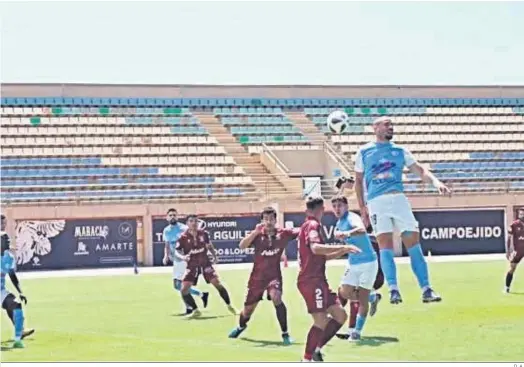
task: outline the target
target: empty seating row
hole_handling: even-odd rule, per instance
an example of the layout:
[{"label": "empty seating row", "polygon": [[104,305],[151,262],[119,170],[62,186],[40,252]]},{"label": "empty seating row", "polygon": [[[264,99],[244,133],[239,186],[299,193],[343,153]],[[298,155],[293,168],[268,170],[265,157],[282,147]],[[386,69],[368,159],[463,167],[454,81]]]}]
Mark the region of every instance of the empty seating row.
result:
[{"label": "empty seating row", "polygon": [[153,98],[111,98],[75,97],[7,97],[1,99],[1,105],[6,106],[176,106],[180,107],[233,106],[286,106],[290,107],[307,106],[524,106],[524,98],[352,98],[348,99],[292,98],[285,99],[279,98]]},{"label": "empty seating row", "polygon": [[2,156],[9,157],[23,157],[32,156],[36,157],[47,156],[55,156],[59,157],[68,156],[144,156],[171,155],[193,155],[216,154],[226,154],[224,146],[205,146],[204,143],[187,143],[180,146],[174,146],[170,145],[164,146],[121,146],[117,147],[105,146],[86,146],[64,147],[22,147],[6,148],[4,143],[1,150]]},{"label": "empty seating row", "polygon": [[219,108],[221,107],[212,109],[215,115],[282,115],[283,113],[282,109],[278,107],[273,108],[271,107],[262,107],[256,108],[252,107],[246,108],[242,107],[238,108]]},{"label": "empty seating row", "polygon": [[[295,150],[293,151],[302,150],[321,150],[323,146],[317,145],[313,145],[306,143],[302,142],[298,142],[293,144],[288,145],[284,144],[271,146],[273,150]],[[261,145],[247,145],[247,151],[251,154],[259,154],[264,151],[264,147]]]},{"label": "empty seating row", "polygon": [[89,200],[108,199],[112,200],[126,198],[142,199],[153,198],[187,198],[217,196],[242,196],[246,193],[243,189],[233,187],[215,188],[207,187],[209,188],[177,189],[138,189],[116,190],[95,190],[63,191],[44,191],[22,192],[1,192],[1,201],[13,201],[17,200],[30,201],[55,201],[62,200],[66,201],[77,200]]},{"label": "empty seating row", "polygon": [[83,178],[51,179],[42,179],[22,180],[18,179],[14,180],[2,180],[2,186],[4,189],[11,188],[16,188],[22,186],[67,186],[112,185],[163,184],[188,185],[197,185],[215,183],[215,177],[200,177],[196,176],[192,177],[167,177],[155,177],[115,178],[105,178],[101,177]]},{"label": "empty seating row", "polygon": [[[108,167],[86,168],[82,167],[68,168],[50,168],[40,169],[36,168],[32,169],[26,169],[2,168],[1,171],[2,178],[29,177],[68,177],[91,176],[104,176],[127,175],[202,175],[210,174],[221,175],[229,174],[226,170],[224,166],[193,166],[189,167],[178,166],[174,167]],[[240,167],[234,167],[235,174],[242,174],[244,170]]]},{"label": "empty seating row", "polygon": [[468,155],[472,159],[524,159],[524,151],[521,149],[520,151],[514,152],[473,152]]},{"label": "empty seating row", "polygon": [[[2,126],[2,137],[21,136],[55,136],[64,135],[68,136],[79,135],[83,136],[88,135],[96,135],[100,136],[107,135],[146,135],[146,136],[175,134],[179,131],[176,127],[164,126],[159,126],[155,127],[149,126],[110,126],[106,125],[94,126],[87,126],[83,125],[77,126],[56,126],[50,127],[34,126],[36,127],[15,125],[16,126]],[[201,127],[197,126],[190,131],[199,131],[204,135],[206,131]]]},{"label": "empty seating row", "polygon": [[201,136],[187,137],[169,135],[167,136],[157,136],[151,137],[145,136],[141,137],[123,136],[107,136],[95,137],[89,136],[81,137],[79,136],[65,137],[60,136],[56,137],[37,137],[33,136],[27,137],[12,137],[3,139],[3,146],[32,146],[37,145],[41,146],[66,145],[103,145],[112,146],[136,144],[161,145],[170,144],[186,145],[187,144],[216,144],[214,137]]},{"label": "empty seating row", "polygon": [[[491,181],[469,182],[452,181],[447,183],[453,190],[455,192],[467,193],[468,192],[486,192],[503,191],[524,189],[524,181]],[[436,193],[436,189],[432,185],[409,183],[405,183],[404,186],[405,191],[410,193],[425,192],[432,192]]]},{"label": "empty seating row", "polygon": [[[435,176],[440,179],[451,180],[476,179],[495,179],[518,178],[524,178],[524,171],[521,171],[512,169],[510,170],[482,171],[462,172],[435,172]],[[408,174],[406,177],[407,180],[420,180],[419,176],[412,174]]]},{"label": "empty seating row", "polygon": [[65,158],[56,157],[50,158],[46,157],[38,158],[1,158],[0,165],[3,167],[20,167],[43,166],[47,167],[54,166],[99,166],[103,165],[110,166],[124,166],[133,165],[137,166],[154,165],[162,166],[163,165],[192,165],[196,166],[201,165],[231,165],[235,163],[232,156],[218,155],[206,155],[194,157],[188,156],[180,156],[168,155],[170,156],[158,157],[97,157]]},{"label": "empty seating row", "polygon": [[431,164],[431,170],[484,170],[510,169],[520,169],[524,170],[524,159],[519,161],[487,161],[455,162],[443,162],[435,163]]},{"label": "empty seating row", "polygon": [[76,126],[81,125],[85,125],[89,126],[94,125],[117,125],[122,124],[145,125],[160,125],[164,124],[183,125],[198,125],[199,123],[198,119],[194,117],[50,117],[52,118],[36,116],[37,117],[2,117],[1,121],[2,125],[30,125],[37,126],[60,125]]},{"label": "empty seating row", "polygon": [[279,135],[275,136],[271,135],[253,136],[247,136],[243,135],[238,137],[239,142],[242,144],[260,144],[264,143],[269,144],[274,144],[297,143],[303,143],[308,142],[308,137],[301,135]]},{"label": "empty seating row", "polygon": [[[403,115],[409,115],[413,114],[417,115],[426,113],[426,107],[405,107],[393,108],[379,107],[375,108],[365,107],[358,108],[348,107],[343,109],[348,115],[394,115],[398,114]],[[304,113],[309,116],[310,115],[328,115],[335,110],[332,108],[304,108]]]},{"label": "empty seating row", "polygon": [[250,116],[247,117],[221,117],[220,120],[223,125],[231,125],[246,124],[269,125],[273,125],[277,124],[280,125],[293,123],[285,116],[270,116],[268,117]]},{"label": "empty seating row", "polygon": [[23,108],[17,107],[3,107],[1,110],[3,115],[23,115],[46,116],[52,115],[56,116],[65,115],[145,115],[169,115],[190,116],[192,112],[187,108],[121,108],[99,107],[35,107],[31,108],[27,107]]},{"label": "empty seating row", "polygon": [[230,130],[233,135],[238,135],[243,134],[247,135],[258,134],[265,134],[269,135],[280,134],[300,134],[300,129],[295,126],[290,125],[286,126],[274,126],[270,127],[266,126],[247,126],[231,127]]},{"label": "empty seating row", "polygon": [[[504,143],[495,143],[491,142],[479,143],[466,143],[462,142],[452,143],[447,142],[447,143],[432,144],[424,143],[420,143],[404,144],[411,152],[435,152],[458,151],[472,152],[475,151],[508,151],[513,150],[518,151],[522,151],[522,142]],[[354,153],[363,145],[356,143],[347,143],[345,144],[340,144],[340,148],[342,152]]]},{"label": "empty seating row", "polygon": [[[514,133],[524,132],[524,124],[520,123],[514,124],[464,124],[420,125],[395,123],[394,128],[395,134],[402,133],[408,133],[412,132],[432,134],[439,133],[470,133],[493,132],[505,133],[516,132]],[[373,133],[373,127],[370,125],[349,125],[343,134]],[[322,131],[331,134],[327,124],[317,124]]]},{"label": "empty seating row", "polygon": [[[438,144],[445,142],[455,142],[459,141],[470,142],[502,142],[521,141],[524,147],[524,133],[502,133],[498,134],[494,133],[469,133],[462,133],[464,134],[451,133],[447,134],[443,133],[433,134],[427,135],[415,133],[409,134],[395,134],[395,141],[399,144],[414,142],[424,142]],[[332,137],[333,142],[337,143],[352,142],[360,142],[365,143],[374,140],[374,134],[364,133],[366,134],[334,135]]]},{"label": "empty seating row", "polygon": [[195,185],[193,186],[214,184],[223,185],[233,184],[240,185],[247,185],[252,183],[251,177],[243,176],[219,176],[215,177],[207,176],[194,176],[184,177],[162,176],[138,176],[134,177],[107,178],[103,177],[75,178],[64,178],[60,179],[52,178],[22,179],[18,178],[14,179],[1,179],[3,189],[16,189],[22,186],[54,186],[59,188],[63,186],[91,186],[140,185],[173,185],[177,186],[186,185]]},{"label": "empty seating row", "polygon": [[394,116],[391,120],[395,123],[428,123],[435,124],[458,123],[488,124],[491,123],[520,123],[524,122],[524,116],[518,115],[481,115],[477,116],[467,115],[453,116],[449,115],[431,116],[425,115],[423,116]]}]

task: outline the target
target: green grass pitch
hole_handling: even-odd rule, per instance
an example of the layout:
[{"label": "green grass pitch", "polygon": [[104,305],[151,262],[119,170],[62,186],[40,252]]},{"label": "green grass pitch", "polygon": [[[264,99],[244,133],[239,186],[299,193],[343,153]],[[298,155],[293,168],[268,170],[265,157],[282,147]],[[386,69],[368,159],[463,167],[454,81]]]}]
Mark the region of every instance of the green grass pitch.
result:
[{"label": "green grass pitch", "polygon": [[[227,339],[228,334],[237,322],[237,318],[229,314],[215,290],[211,289],[210,304],[199,320],[187,320],[178,315],[182,309],[180,295],[172,290],[170,274],[146,274],[123,276],[74,278],[26,279],[22,283],[30,302],[26,308],[27,325],[38,330],[25,341],[26,349],[10,351],[12,327],[4,312],[2,318],[2,361],[299,361],[302,357],[306,332],[312,323],[295,285],[296,268],[286,268],[284,272],[284,299],[287,305],[290,331],[297,344],[286,347],[281,345],[280,333],[272,302],[262,301],[247,329],[238,340]],[[515,362],[524,360],[524,270],[518,268],[514,281],[513,294],[502,294],[503,279],[507,264],[501,260],[491,262],[431,263],[430,268],[433,285],[444,297],[441,304],[423,304],[409,265],[397,265],[404,304],[393,306],[383,299],[376,316],[368,319],[362,343],[356,344],[334,338],[325,349],[327,361],[502,361]],[[222,270],[220,275],[228,287],[234,304],[240,309],[244,298],[248,270]],[[331,285],[337,286],[344,267],[330,265],[328,272]],[[201,288],[208,288],[202,281]]]}]

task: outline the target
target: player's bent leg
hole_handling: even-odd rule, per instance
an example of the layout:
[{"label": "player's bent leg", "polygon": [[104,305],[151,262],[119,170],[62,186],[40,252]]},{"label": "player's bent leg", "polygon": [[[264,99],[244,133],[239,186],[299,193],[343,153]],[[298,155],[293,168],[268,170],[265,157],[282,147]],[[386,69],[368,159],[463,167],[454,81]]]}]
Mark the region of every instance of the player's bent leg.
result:
[{"label": "player's bent leg", "polygon": [[229,311],[234,315],[238,315],[239,312],[231,305],[231,302],[229,294],[227,290],[220,281],[218,277],[219,276],[213,276],[213,278],[209,279],[209,283],[211,283],[217,290],[220,296],[223,300],[224,302],[227,306]]},{"label": "player's bent leg", "polygon": [[517,266],[518,262],[514,262],[516,256],[512,255],[512,257],[510,260],[508,272],[506,273],[505,282],[505,287],[504,292],[509,293],[514,274],[515,271]]},{"label": "player's bent leg", "polygon": [[[356,309],[358,309],[358,305],[357,292],[356,288],[352,285],[346,284],[341,284],[338,293],[340,302],[343,308],[349,301],[350,305],[350,314],[348,328],[346,332],[337,333],[336,336],[341,339],[345,340],[349,338],[351,331],[354,326],[354,322],[352,326],[352,318],[356,320],[356,312],[352,311],[354,310],[356,304]],[[344,283],[348,277],[344,277],[342,282]]]},{"label": "player's bent leg", "polygon": [[369,305],[368,300],[369,300],[370,290],[360,287],[359,290],[359,306],[358,313],[356,319],[355,327],[351,335],[350,340],[355,341],[360,340],[363,328],[365,324],[369,309]]},{"label": "player's bent leg", "polygon": [[254,302],[256,303],[249,304],[245,304],[243,310],[240,312],[239,317],[239,323],[237,327],[231,331],[228,337],[231,338],[238,338],[243,331],[247,328],[247,324],[251,317],[258,304],[258,302]]},{"label": "player's bent leg", "polygon": [[347,314],[341,305],[337,303],[334,303],[327,308],[327,313],[331,316],[325,326],[317,347],[313,355],[313,361],[323,361],[323,357],[321,351],[324,346],[334,337],[346,321],[347,319]]},{"label": "player's bent leg", "polygon": [[181,292],[184,302],[186,305],[186,307],[190,307],[193,311],[190,315],[191,318],[195,318],[201,316],[201,312],[198,309],[198,307],[193,297],[190,292],[190,290],[193,285],[193,281],[188,279],[192,276],[188,275],[182,282],[181,288]]},{"label": "player's bent leg", "polygon": [[[204,292],[192,286],[191,286],[189,291],[191,295],[199,297],[202,299],[203,307],[206,308],[208,304],[209,292]],[[174,288],[177,290],[181,290],[182,281],[178,279],[174,279]],[[187,309],[187,304],[186,307]],[[190,309],[189,307],[188,310]]]},{"label": "player's bent leg", "polygon": [[279,289],[274,288],[276,287],[271,287],[268,292],[272,301],[274,305],[277,319],[281,329],[282,337],[284,345],[290,345],[294,342],[290,337],[288,330],[287,315],[287,310],[286,306],[282,300],[282,291]]},{"label": "player's bent leg", "polygon": [[399,291],[397,279],[397,271],[395,262],[394,258],[393,241],[393,232],[389,233],[382,233],[377,235],[377,242],[379,243],[380,251],[380,259],[382,267],[383,272],[387,283],[390,290],[390,303],[395,304],[402,303],[402,299]]},{"label": "player's bent leg", "polygon": [[[18,307],[22,308],[22,305],[18,302],[16,301],[16,297],[12,294],[7,294],[2,303],[2,308],[5,309],[8,316],[11,321],[11,322],[15,327],[15,323],[14,310],[18,308]],[[36,331],[32,328],[26,329],[24,327],[21,337],[22,340],[27,337],[31,335]]]},{"label": "player's bent leg", "polygon": [[21,340],[24,332],[24,315],[23,311],[22,306],[11,293],[7,295],[2,303],[2,307],[6,310],[10,310],[12,314],[14,327],[14,341],[13,348],[24,348],[24,345]]},{"label": "player's bent leg", "polygon": [[411,268],[416,277],[423,294],[422,295],[422,299],[424,303],[441,301],[441,297],[430,287],[428,266],[423,254],[419,239],[419,232],[412,230],[406,230],[402,232],[402,240],[410,257]]},{"label": "player's bent leg", "polygon": [[185,313],[186,315],[190,315],[193,311],[193,309],[185,302],[182,292],[181,294],[182,285],[182,281],[178,279],[173,279],[173,286],[176,291],[179,291],[183,302],[185,306]]},{"label": "player's bent leg", "polygon": [[[315,353],[315,359],[319,359],[319,356],[315,352],[318,345],[323,334],[323,330],[329,320],[326,312],[317,312],[311,314],[313,319],[314,324],[310,329],[307,336],[304,354],[303,359],[305,361],[312,361]],[[322,358],[320,355],[320,359]]]}]

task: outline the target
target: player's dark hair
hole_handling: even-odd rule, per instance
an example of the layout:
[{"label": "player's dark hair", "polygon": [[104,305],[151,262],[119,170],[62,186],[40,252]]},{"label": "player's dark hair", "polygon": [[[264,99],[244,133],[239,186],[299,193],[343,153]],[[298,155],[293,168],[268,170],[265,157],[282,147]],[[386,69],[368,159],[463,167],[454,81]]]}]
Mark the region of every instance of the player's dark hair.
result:
[{"label": "player's dark hair", "polygon": [[6,219],[5,215],[1,214],[0,217],[1,220],[5,220]]},{"label": "player's dark hair", "polygon": [[331,199],[331,203],[333,204],[337,202],[342,202],[344,204],[348,205],[348,201],[346,197],[342,195],[336,195]]},{"label": "player's dark hair", "polygon": [[169,209],[168,209],[166,214],[170,214],[168,213],[173,212],[178,213],[176,209],[175,208],[171,208]]},{"label": "player's dark hair", "polygon": [[324,200],[322,197],[318,196],[309,196],[306,201],[306,208],[309,210],[314,210],[323,205],[324,204]]},{"label": "player's dark hair", "polygon": [[198,216],[195,214],[190,214],[186,216],[186,221],[190,219],[198,219]]},{"label": "player's dark hair", "polygon": [[272,207],[264,207],[262,211],[260,217],[262,220],[264,215],[273,215],[273,216],[276,220],[277,215],[276,210]]}]

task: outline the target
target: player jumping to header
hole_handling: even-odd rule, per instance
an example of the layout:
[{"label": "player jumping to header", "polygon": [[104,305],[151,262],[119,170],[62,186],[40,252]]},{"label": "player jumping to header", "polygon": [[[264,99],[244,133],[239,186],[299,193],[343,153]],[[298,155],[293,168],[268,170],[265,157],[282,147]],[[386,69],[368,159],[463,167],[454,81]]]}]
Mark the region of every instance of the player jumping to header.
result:
[{"label": "player jumping to header", "polygon": [[190,292],[191,287],[197,284],[199,276],[202,275],[207,283],[211,283],[217,290],[219,294],[226,304],[230,312],[235,315],[238,314],[237,310],[232,306],[229,295],[227,290],[220,281],[218,276],[208,255],[209,250],[214,258],[214,263],[218,262],[216,250],[210,241],[208,232],[204,230],[198,229],[198,219],[196,215],[188,215],[186,222],[188,229],[180,236],[176,250],[187,262],[187,268],[183,277],[181,290],[185,303],[191,307],[193,311],[190,317],[199,317],[201,314]]},{"label": "player jumping to header", "polygon": [[282,333],[283,344],[288,345],[293,344],[288,332],[287,319],[287,309],[282,300],[282,277],[280,263],[281,257],[289,241],[296,239],[299,229],[284,229],[276,227],[277,215],[275,209],[268,207],[261,212],[261,221],[249,235],[242,239],[239,246],[242,250],[253,246],[255,251],[253,267],[248,283],[248,291],[243,309],[240,314],[239,320],[239,324],[229,335],[230,338],[236,338],[247,328],[247,324],[263,295],[266,290],[275,307],[276,314]]},{"label": "player jumping to header", "polygon": [[34,329],[24,330],[24,314],[22,304],[16,300],[15,296],[6,289],[6,275],[8,275],[19,294],[20,300],[27,305],[27,298],[22,294],[21,286],[15,271],[16,265],[15,255],[10,248],[10,241],[9,237],[5,231],[6,225],[6,217],[1,214],[1,235],[0,284],[1,302],[2,308],[6,310],[8,316],[15,328],[15,332],[13,348],[24,348],[24,343],[20,340],[34,333]]},{"label": "player jumping to header", "polygon": [[376,312],[376,306],[380,298],[373,291],[373,287],[378,273],[379,267],[377,256],[361,219],[357,214],[349,211],[347,198],[343,196],[336,196],[331,201],[334,213],[338,219],[335,229],[335,238],[357,247],[362,251],[358,253],[348,255],[348,266],[344,274],[339,290],[339,297],[343,303],[347,303],[347,300],[351,300],[354,305],[357,301],[359,306],[354,327],[349,336],[351,340],[359,340],[369,311],[369,303],[373,304]]},{"label": "player jumping to header", "polygon": [[[379,244],[382,269],[390,290],[390,303],[395,304],[401,303],[402,299],[397,282],[397,273],[394,259],[393,242],[393,231],[394,227],[398,228],[411,260],[411,267],[422,290],[422,302],[436,302],[441,301],[441,297],[431,288],[429,279],[428,268],[420,244],[418,223],[413,214],[409,201],[405,195],[402,180],[403,170],[405,166],[413,173],[417,174],[424,182],[431,183],[442,194],[448,194],[452,192],[430,172],[415,160],[407,149],[391,142],[394,134],[392,120],[387,117],[381,117],[372,122],[377,141],[366,144],[357,151],[355,164],[356,180],[355,189],[360,210],[365,226],[369,225],[370,219]],[[367,195],[364,199],[364,189]]]},{"label": "player jumping to header", "polygon": [[[507,242],[507,258],[510,263],[510,267],[506,275],[505,282],[505,286],[504,291],[509,294],[510,288],[513,279],[513,275],[517,267],[517,266],[524,256],[524,208],[520,208],[518,211],[518,218],[512,223],[508,232],[509,236]],[[513,246],[510,245],[513,239]]]},{"label": "player jumping to header", "polygon": [[[178,222],[178,214],[176,209],[172,208],[167,210],[167,215],[166,219],[169,224],[163,229],[163,240],[165,243],[165,248],[163,262],[166,266],[171,260],[173,264],[173,286],[175,290],[180,291],[182,287],[182,280],[186,270],[187,264],[179,254],[175,251],[176,245],[182,233],[186,231],[187,227],[185,224]],[[209,292],[203,292],[193,287],[191,287],[189,291],[193,295],[201,297],[205,309],[207,307]],[[187,316],[194,311],[189,305],[185,304]]]},{"label": "player jumping to header", "polygon": [[326,276],[326,260],[339,258],[345,254],[361,252],[357,247],[350,245],[326,245],[322,231],[322,226],[320,222],[324,212],[324,200],[320,197],[309,197],[306,202],[307,212],[306,221],[302,224],[298,237],[298,255],[299,273],[297,279],[297,286],[306,304],[307,312],[313,317],[313,325],[308,332],[303,361],[323,361],[321,350],[335,335],[347,319],[347,314],[338,302],[336,294],[330,288]]}]

